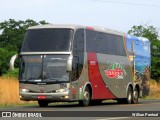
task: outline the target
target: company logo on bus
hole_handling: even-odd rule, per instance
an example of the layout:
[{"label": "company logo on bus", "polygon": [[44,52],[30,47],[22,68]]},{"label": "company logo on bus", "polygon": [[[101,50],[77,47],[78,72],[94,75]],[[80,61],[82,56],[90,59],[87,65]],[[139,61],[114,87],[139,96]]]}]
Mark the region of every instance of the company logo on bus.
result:
[{"label": "company logo on bus", "polygon": [[126,74],[126,72],[124,68],[124,64],[113,62],[107,62],[107,70],[105,70],[105,73],[108,77],[114,79],[112,78],[119,79],[123,79]]}]

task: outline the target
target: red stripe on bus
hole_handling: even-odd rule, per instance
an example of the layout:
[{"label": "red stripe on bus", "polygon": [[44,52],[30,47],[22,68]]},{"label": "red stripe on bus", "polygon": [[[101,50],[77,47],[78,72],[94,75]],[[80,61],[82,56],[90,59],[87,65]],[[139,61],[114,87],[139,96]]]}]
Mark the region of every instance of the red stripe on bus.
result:
[{"label": "red stripe on bus", "polygon": [[71,92],[72,90],[72,94],[76,94],[77,90],[74,88],[72,88]]},{"label": "red stripe on bus", "polygon": [[94,28],[92,27],[86,27],[87,30],[94,30]]},{"label": "red stripe on bus", "polygon": [[97,53],[88,53],[88,66],[89,80],[92,86],[92,99],[105,99],[112,98],[110,99],[116,98],[106,86],[106,85],[103,80],[99,70],[97,57],[96,54]]}]

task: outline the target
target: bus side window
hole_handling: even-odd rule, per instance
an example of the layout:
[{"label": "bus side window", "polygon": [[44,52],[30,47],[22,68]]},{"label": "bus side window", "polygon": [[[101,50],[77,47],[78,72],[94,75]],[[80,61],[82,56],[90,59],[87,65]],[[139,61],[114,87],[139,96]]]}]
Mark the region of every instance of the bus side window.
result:
[{"label": "bus side window", "polygon": [[95,52],[96,54],[97,50],[97,43],[96,36],[96,32],[91,30],[86,30],[86,51],[89,52]]},{"label": "bus side window", "polygon": [[116,55],[117,55],[117,49],[116,46],[117,48],[116,43],[116,39],[115,35],[111,34],[107,34],[107,54]]},{"label": "bus side window", "polygon": [[117,42],[116,47],[117,51],[117,55],[122,56],[126,56],[125,45],[124,47],[123,37],[121,36],[116,35],[116,44]]},{"label": "bus side window", "polygon": [[80,76],[83,68],[84,56],[84,30],[82,29],[80,29],[76,31],[74,39],[73,48],[73,66],[72,77],[72,81],[74,81],[78,79],[79,79]]},{"label": "bus side window", "polygon": [[107,48],[106,44],[107,44],[106,38],[106,34],[101,32],[97,32],[97,53],[101,53],[106,54],[107,52]]}]

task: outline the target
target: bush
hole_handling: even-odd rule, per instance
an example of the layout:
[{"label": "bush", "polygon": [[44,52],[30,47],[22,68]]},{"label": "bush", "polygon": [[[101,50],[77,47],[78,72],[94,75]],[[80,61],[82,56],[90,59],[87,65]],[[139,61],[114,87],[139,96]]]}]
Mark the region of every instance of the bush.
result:
[{"label": "bush", "polygon": [[7,73],[9,68],[9,62],[11,58],[15,53],[16,55],[16,51],[11,51],[6,48],[0,48],[0,76]]},{"label": "bush", "polygon": [[5,77],[10,77],[13,78],[11,77],[18,78],[19,70],[20,69],[16,68],[13,70],[8,70],[8,72],[2,75]]}]

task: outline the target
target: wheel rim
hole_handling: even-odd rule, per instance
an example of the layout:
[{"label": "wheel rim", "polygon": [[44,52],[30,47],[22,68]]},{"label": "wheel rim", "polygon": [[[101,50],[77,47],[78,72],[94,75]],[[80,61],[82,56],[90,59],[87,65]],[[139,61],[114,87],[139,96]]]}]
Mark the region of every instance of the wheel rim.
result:
[{"label": "wheel rim", "polygon": [[137,99],[138,97],[138,92],[136,91],[134,91],[134,99]]},{"label": "wheel rim", "polygon": [[84,101],[87,102],[89,101],[90,97],[89,93],[86,91],[84,93]]},{"label": "wheel rim", "polygon": [[129,92],[128,97],[128,102],[131,102],[132,101],[132,97],[131,92]]}]

